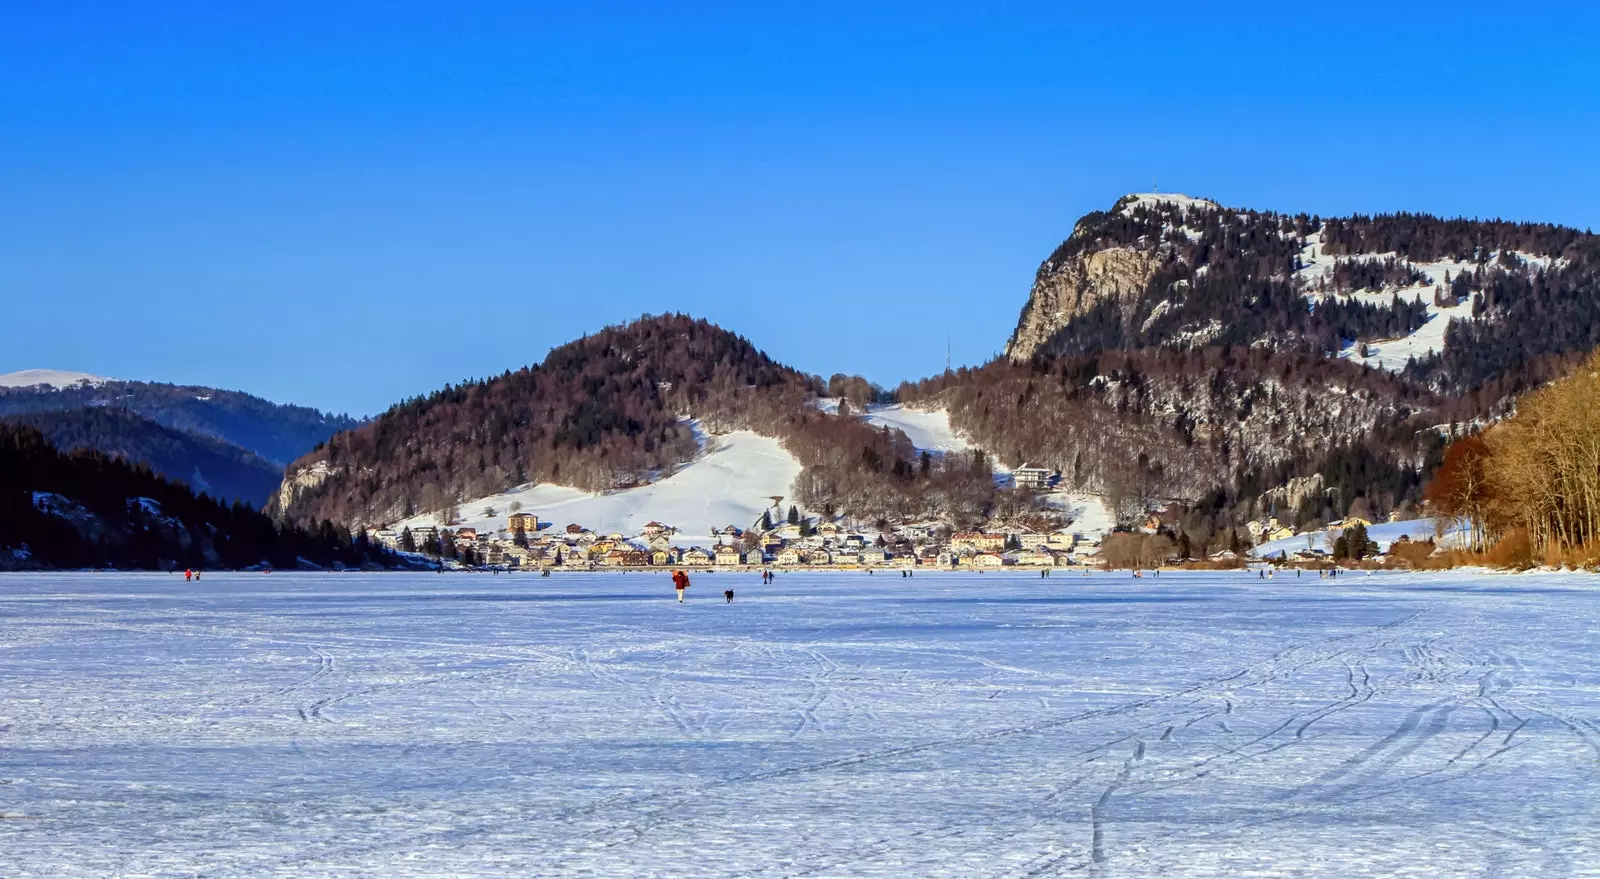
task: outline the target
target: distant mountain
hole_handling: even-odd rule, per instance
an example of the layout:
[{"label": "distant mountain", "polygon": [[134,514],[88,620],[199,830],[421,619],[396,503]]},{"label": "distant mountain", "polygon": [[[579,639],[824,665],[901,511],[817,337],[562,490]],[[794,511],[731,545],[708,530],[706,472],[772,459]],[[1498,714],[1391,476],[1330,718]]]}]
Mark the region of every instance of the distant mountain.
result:
[{"label": "distant mountain", "polygon": [[114,380],[86,373],[45,369],[29,369],[0,375],[0,388],[31,388],[41,390],[55,390],[85,386],[99,386]]},{"label": "distant mountain", "polygon": [[356,426],[360,422],[345,415],[329,415],[307,407],[277,404],[245,393],[210,388],[106,379],[79,373],[32,370],[9,374],[0,383],[0,417],[97,407],[114,407],[132,412],[166,427],[228,442],[282,467],[336,433]]},{"label": "distant mountain", "polygon": [[228,503],[242,501],[258,509],[264,508],[281,481],[282,469],[258,455],[228,443],[199,434],[171,429],[131,411],[113,407],[92,407],[67,410],[40,411],[11,416],[5,420],[31,426],[41,431],[53,446],[67,452],[91,448],[136,464],[145,463],[156,473]]},{"label": "distant mountain", "polygon": [[188,487],[96,450],[64,454],[53,447],[37,429],[24,425],[0,423],[0,569],[106,567],[166,570],[193,567],[209,569],[244,567],[262,563],[288,569],[304,562],[322,566],[395,565],[399,560],[341,527],[326,523],[310,528],[280,526],[261,512],[196,496]]}]

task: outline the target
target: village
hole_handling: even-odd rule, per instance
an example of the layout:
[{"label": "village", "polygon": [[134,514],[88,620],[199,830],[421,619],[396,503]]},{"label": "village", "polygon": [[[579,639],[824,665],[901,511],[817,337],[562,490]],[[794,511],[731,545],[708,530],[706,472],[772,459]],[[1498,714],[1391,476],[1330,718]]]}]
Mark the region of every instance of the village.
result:
[{"label": "village", "polygon": [[[787,518],[770,510],[748,528],[731,524],[706,532],[704,542],[664,522],[650,521],[636,534],[597,531],[578,522],[559,526],[530,512],[512,512],[503,528],[419,526],[369,529],[367,538],[397,552],[419,555],[447,567],[581,571],[653,568],[744,569],[914,569],[971,570],[1129,567],[1107,549],[1119,535],[1069,527],[1050,530],[1018,528],[960,531],[938,522],[898,524],[877,531],[801,514],[791,507]],[[1133,567],[1156,567],[1190,561],[1226,567],[1245,564],[1241,551],[1224,549],[1201,559],[1186,559],[1167,549]],[[1279,554],[1278,563],[1324,564],[1330,553],[1307,539],[1305,548]],[[1246,529],[1257,542],[1300,536],[1273,518]],[[1153,513],[1128,535],[1154,537],[1162,535],[1162,515]],[[1372,526],[1372,521],[1354,518],[1334,523],[1327,531],[1328,541],[1347,528]]]}]

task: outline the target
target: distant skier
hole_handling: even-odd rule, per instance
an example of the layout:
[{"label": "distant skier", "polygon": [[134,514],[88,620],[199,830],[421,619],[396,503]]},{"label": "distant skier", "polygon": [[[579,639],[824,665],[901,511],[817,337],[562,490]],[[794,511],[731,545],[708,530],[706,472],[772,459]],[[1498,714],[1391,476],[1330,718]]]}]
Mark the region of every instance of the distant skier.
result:
[{"label": "distant skier", "polygon": [[725,603],[732,604],[734,597],[734,590],[730,589],[724,590]]}]

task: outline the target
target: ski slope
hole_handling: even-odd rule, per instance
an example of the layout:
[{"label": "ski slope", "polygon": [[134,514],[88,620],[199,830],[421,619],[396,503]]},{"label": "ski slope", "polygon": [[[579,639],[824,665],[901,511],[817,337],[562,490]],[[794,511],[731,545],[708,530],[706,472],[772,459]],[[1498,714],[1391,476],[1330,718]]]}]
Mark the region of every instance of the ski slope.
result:
[{"label": "ski slope", "polygon": [[[513,503],[562,529],[569,523],[581,524],[600,533],[619,532],[629,537],[639,534],[646,523],[655,520],[678,528],[677,543],[710,545],[709,530],[733,524],[742,529],[754,523],[771,504],[770,496],[791,495],[791,486],[801,469],[799,462],[774,439],[747,431],[705,438],[706,453],[672,475],[649,485],[607,494],[594,494],[563,486],[538,484],[462,503],[460,525],[494,532],[506,527]],[[394,528],[442,524],[431,513],[403,521]],[[493,508],[495,516],[484,515],[486,508]]]},{"label": "ski slope", "polygon": [[948,412],[942,409],[930,410],[913,409],[897,404],[871,407],[860,417],[874,426],[884,426],[904,432],[913,445],[919,449],[935,453],[967,452],[973,446],[951,427]]},{"label": "ski slope", "polygon": [[0,575],[0,845],[6,877],[202,876],[207,877],[772,877],[1566,877],[1600,872],[1600,667],[1593,662],[1596,580],[1582,576],[1408,575],[1265,581],[1240,573],[1039,578],[1025,574],[884,576],[783,574],[769,587],[752,575],[698,575],[680,608],[665,577],[650,575],[280,574],[210,574],[198,585],[171,575]]},{"label": "ski slope", "polygon": [[0,387],[11,388],[22,388],[43,386],[58,390],[75,387],[84,384],[96,387],[115,380],[86,373],[44,369],[28,369],[0,375]]}]

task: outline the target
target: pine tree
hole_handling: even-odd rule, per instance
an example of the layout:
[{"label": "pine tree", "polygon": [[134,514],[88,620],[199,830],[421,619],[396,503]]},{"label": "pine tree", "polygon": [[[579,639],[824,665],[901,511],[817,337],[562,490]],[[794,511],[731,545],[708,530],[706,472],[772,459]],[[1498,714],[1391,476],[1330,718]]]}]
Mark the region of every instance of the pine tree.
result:
[{"label": "pine tree", "polygon": [[399,549],[405,552],[416,552],[417,550],[415,539],[409,527],[405,527],[402,532],[399,539]]},{"label": "pine tree", "polygon": [[801,525],[801,520],[799,512],[795,505],[791,505],[787,515],[787,523],[791,525]]}]

